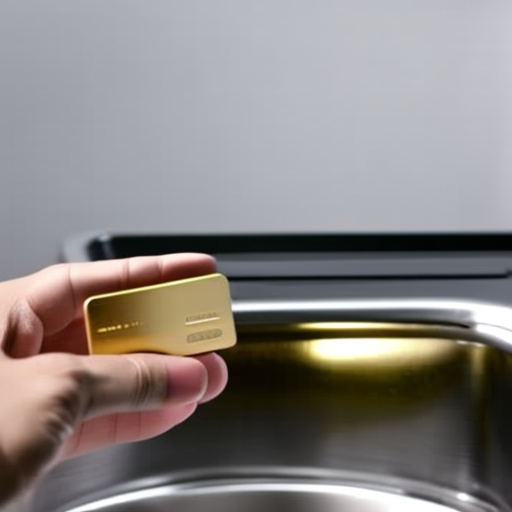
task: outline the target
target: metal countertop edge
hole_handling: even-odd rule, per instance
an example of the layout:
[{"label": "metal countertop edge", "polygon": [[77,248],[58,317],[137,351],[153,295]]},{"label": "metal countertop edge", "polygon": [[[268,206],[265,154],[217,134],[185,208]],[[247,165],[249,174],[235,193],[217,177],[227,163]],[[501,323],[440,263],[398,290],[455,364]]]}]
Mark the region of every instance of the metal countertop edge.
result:
[{"label": "metal countertop edge", "polygon": [[512,308],[483,302],[440,299],[419,300],[412,299],[372,300],[270,300],[235,300],[232,307],[236,322],[240,325],[263,322],[267,323],[278,322],[336,322],[357,321],[432,324],[466,328],[480,334],[488,344],[512,353]]}]

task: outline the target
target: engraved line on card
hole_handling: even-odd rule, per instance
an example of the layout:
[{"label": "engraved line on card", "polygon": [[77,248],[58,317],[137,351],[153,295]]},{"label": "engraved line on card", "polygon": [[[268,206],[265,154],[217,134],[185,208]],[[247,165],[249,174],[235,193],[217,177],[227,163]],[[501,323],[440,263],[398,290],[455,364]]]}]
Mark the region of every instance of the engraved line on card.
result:
[{"label": "engraved line on card", "polygon": [[110,325],[96,329],[96,332],[99,334],[108,332],[139,328],[144,326],[144,322],[140,321],[136,321],[132,322],[126,322],[115,324]]},{"label": "engraved line on card", "polygon": [[192,343],[203,342],[220,338],[223,334],[223,330],[216,328],[218,329],[211,329],[192,333],[187,336],[187,343]]},{"label": "engraved line on card", "polygon": [[208,312],[195,314],[187,316],[185,320],[185,325],[194,325],[208,322],[217,320],[221,319],[218,313],[214,311],[211,312]]}]

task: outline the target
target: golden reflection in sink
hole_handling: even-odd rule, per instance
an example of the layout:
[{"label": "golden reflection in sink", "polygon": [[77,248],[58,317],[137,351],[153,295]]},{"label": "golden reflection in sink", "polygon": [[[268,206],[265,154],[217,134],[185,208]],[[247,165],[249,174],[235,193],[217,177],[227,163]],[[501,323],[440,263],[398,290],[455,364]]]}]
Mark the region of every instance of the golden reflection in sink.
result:
[{"label": "golden reflection in sink", "polygon": [[425,363],[431,360],[438,360],[447,356],[446,351],[451,352],[453,343],[440,344],[438,339],[428,339],[415,340],[404,336],[417,335],[421,332],[422,336],[428,335],[425,328],[419,325],[397,326],[393,324],[371,323],[344,323],[327,322],[323,323],[299,324],[292,327],[290,331],[319,334],[326,333],[332,337],[309,340],[308,349],[311,362],[325,362],[330,363],[337,362],[344,365],[370,365],[377,366],[402,365],[409,361],[412,365],[420,356]]},{"label": "golden reflection in sink", "polygon": [[424,364],[433,361],[439,362],[450,355],[453,351],[453,342],[440,344],[438,339],[424,339],[411,341],[407,338],[360,338],[356,339],[332,338],[314,339],[309,341],[306,347],[311,363],[325,363],[329,364],[336,363],[344,366],[353,365],[360,366],[362,370],[369,365],[375,368],[387,368],[413,364],[421,358]]},{"label": "golden reflection in sink", "polygon": [[373,416],[381,418],[387,414],[402,413],[426,407],[426,402],[440,398],[462,382],[467,382],[480,377],[478,368],[482,368],[481,360],[490,349],[482,345],[465,328],[431,325],[372,323],[328,323],[299,324],[238,327],[238,346],[223,352],[230,370],[230,383],[219,404],[219,409],[247,410],[305,410],[324,411],[335,415],[337,410],[346,416],[349,411],[352,418]]}]

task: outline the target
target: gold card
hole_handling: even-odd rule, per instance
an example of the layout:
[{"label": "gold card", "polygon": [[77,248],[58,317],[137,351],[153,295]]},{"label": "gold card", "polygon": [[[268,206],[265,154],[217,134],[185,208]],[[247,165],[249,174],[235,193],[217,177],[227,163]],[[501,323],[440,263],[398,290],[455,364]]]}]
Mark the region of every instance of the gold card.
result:
[{"label": "gold card", "polygon": [[136,352],[157,352],[175,355],[190,355],[213,351],[230,347],[236,344],[236,333],[232,311],[228,279],[220,273],[208,275],[90,297],[84,302],[84,314],[90,354],[118,354]]}]

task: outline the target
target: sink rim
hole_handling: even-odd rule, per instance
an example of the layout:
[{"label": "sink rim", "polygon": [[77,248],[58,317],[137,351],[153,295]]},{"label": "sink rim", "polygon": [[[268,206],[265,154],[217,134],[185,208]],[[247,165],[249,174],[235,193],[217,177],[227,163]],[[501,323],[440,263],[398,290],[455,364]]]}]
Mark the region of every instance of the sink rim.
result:
[{"label": "sink rim", "polygon": [[453,299],[426,300],[408,299],[371,300],[367,299],[345,300],[308,300],[298,299],[296,300],[233,300],[232,308],[237,328],[261,325],[325,322],[359,322],[417,324],[460,329],[461,333],[481,343],[512,354],[512,307],[491,303]]},{"label": "sink rim", "polygon": [[470,495],[457,490],[441,487],[425,482],[376,474],[329,470],[318,468],[234,466],[230,467],[197,469],[158,475],[154,477],[134,480],[106,489],[99,493],[89,494],[60,507],[54,512],[85,512],[100,511],[109,504],[135,502],[139,499],[161,496],[190,497],[201,495],[214,495],[228,491],[238,493],[259,491],[321,493],[340,496],[356,495],[377,498],[384,497],[404,506],[403,510],[411,510],[410,506],[420,503],[431,505],[433,512],[494,512],[510,510],[506,505],[493,496],[477,497],[478,488]]}]

